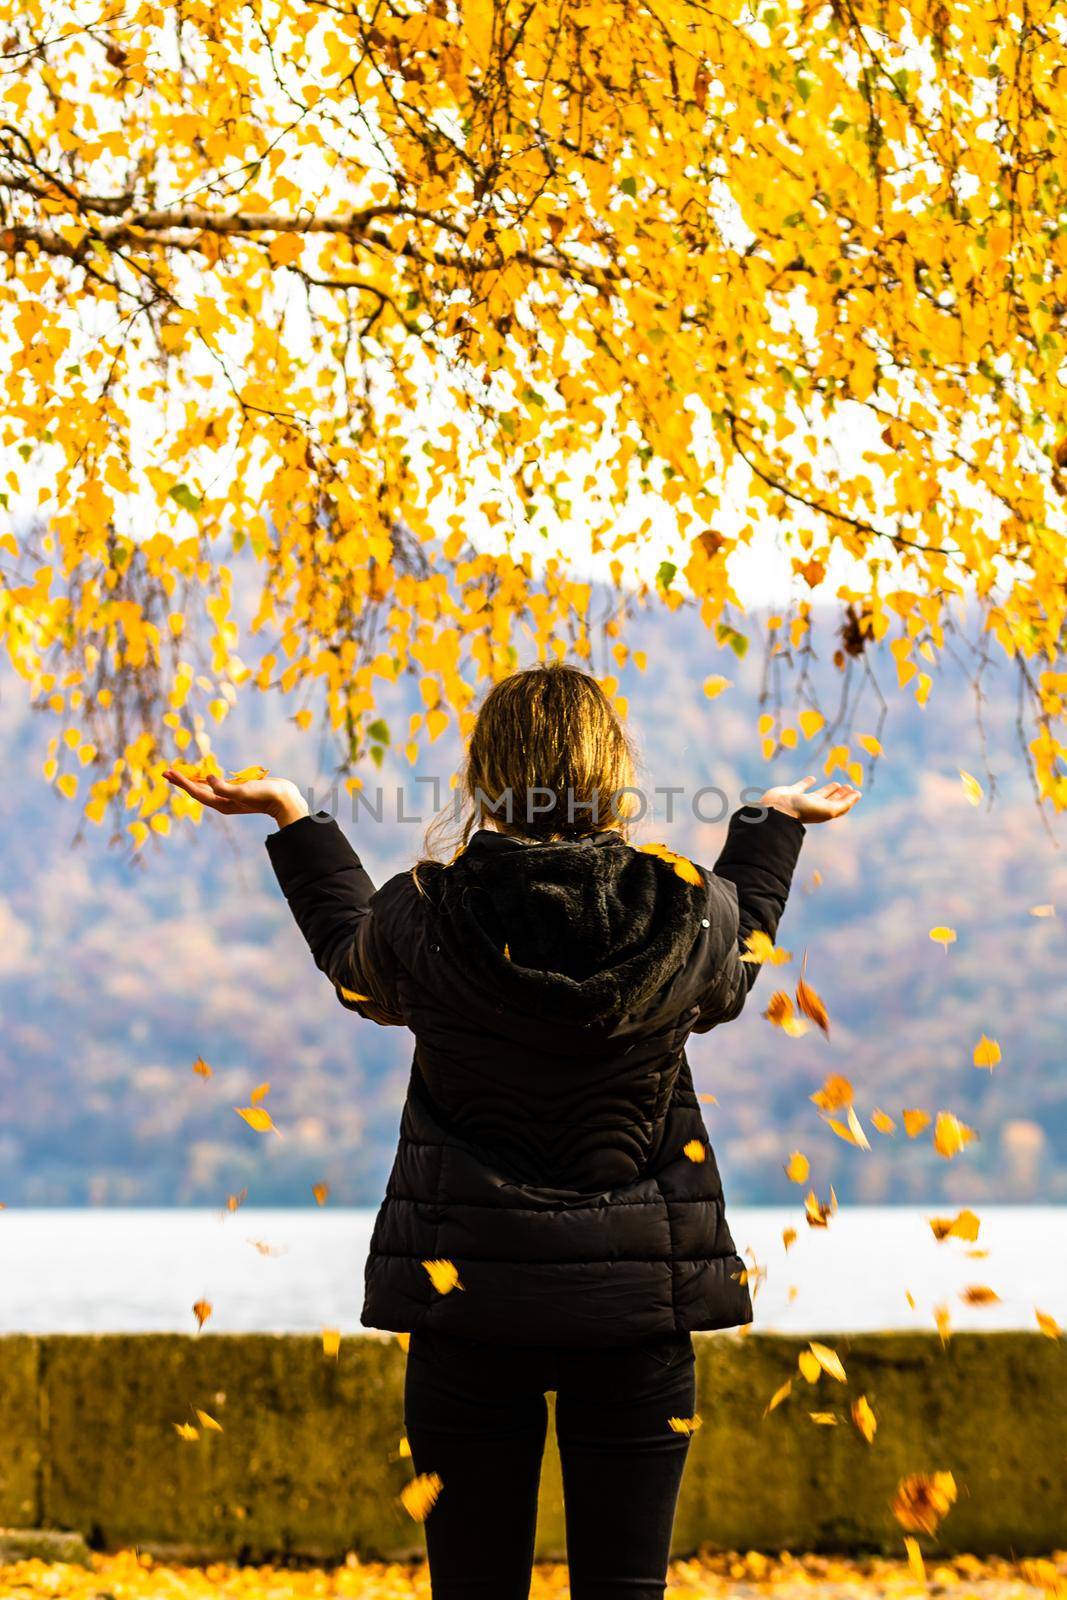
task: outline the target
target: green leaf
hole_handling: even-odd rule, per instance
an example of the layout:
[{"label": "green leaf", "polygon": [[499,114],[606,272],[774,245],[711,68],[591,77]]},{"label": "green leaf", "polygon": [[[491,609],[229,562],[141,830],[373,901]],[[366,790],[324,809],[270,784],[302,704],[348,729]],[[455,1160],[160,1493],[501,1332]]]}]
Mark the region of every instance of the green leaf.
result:
[{"label": "green leaf", "polygon": [[379,718],[370,724],[367,729],[368,737],[372,740],[387,746],[390,742],[390,732],[387,724],[384,720]]},{"label": "green leaf", "polygon": [[201,500],[188,485],[183,482],[171,486],[168,492],[169,497],[180,507],[190,512],[196,512],[201,507]]},{"label": "green leaf", "polygon": [[677,573],[677,565],[668,561],[663,561],[657,570],[656,579],[658,586],[665,590],[669,589]]},{"label": "green leaf", "polygon": [[718,643],[727,645],[739,659],[743,659],[747,652],[749,645],[749,641],[747,637],[726,623],[719,623],[716,629],[716,636]]},{"label": "green leaf", "polygon": [[636,198],[637,194],[637,179],[633,176],[628,176],[621,181],[619,187],[621,192],[632,198]]}]

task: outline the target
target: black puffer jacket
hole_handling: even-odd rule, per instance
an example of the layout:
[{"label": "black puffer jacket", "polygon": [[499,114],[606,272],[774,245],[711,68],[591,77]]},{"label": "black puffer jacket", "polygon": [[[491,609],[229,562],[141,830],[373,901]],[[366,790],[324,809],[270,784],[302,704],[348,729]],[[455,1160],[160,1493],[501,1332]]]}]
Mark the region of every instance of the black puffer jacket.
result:
[{"label": "black puffer jacket", "polygon": [[[415,1035],[415,1052],[396,1158],[371,1242],[362,1322],[396,1331],[433,1328],[483,1340],[574,1345],[617,1345],[675,1331],[731,1327],[751,1321],[750,1298],[724,1215],[722,1187],[685,1058],[685,1039],[738,1015],[758,968],[740,957],[752,929],[775,936],[805,829],[780,812],[747,808],[732,817],[726,844],[713,873],[627,846],[608,831],[571,843],[529,843],[482,829],[452,866],[429,865],[393,878],[378,893],[338,826],[323,813],[289,825],[266,840],[273,867],[313,955],[346,1006],[381,1024],[406,1025]],[[441,1293],[423,1263],[451,1261],[463,1286]]]}]

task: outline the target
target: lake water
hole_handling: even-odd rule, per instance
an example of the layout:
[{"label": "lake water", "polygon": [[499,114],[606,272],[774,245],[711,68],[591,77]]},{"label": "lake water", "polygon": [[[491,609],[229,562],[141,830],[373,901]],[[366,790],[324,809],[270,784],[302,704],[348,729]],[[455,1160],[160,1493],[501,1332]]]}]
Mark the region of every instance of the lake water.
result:
[{"label": "lake water", "polygon": [[[374,1212],[328,1207],[321,1210],[240,1210],[233,1215],[207,1210],[7,1210],[0,1213],[0,1332],[193,1331],[192,1303],[204,1299],[214,1306],[209,1328],[218,1332],[358,1329],[363,1267]],[[948,1304],[954,1328],[1033,1328],[1035,1306],[1067,1326],[1067,1208],[975,1208],[982,1224],[976,1247],[955,1239],[936,1243],[927,1218],[953,1209],[852,1207],[837,1213],[826,1230],[810,1230],[798,1209],[732,1207],[729,1217],[739,1250],[751,1249],[766,1275],[757,1296],[757,1327],[786,1332],[932,1328],[935,1305]],[[1000,1300],[987,1306],[967,1305],[960,1294],[975,1285],[992,1287]],[[781,1232],[795,1226],[797,1241],[787,1255]],[[979,1260],[967,1254],[975,1247],[989,1252]]]}]

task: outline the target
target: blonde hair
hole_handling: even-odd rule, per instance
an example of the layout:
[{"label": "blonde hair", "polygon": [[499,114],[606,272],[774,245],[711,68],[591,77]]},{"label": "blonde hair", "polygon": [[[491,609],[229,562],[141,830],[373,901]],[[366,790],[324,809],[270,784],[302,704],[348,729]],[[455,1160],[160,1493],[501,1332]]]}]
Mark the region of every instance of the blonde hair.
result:
[{"label": "blonde hair", "polygon": [[598,831],[615,830],[625,837],[633,800],[634,752],[618,716],[596,678],[571,665],[556,663],[515,672],[492,687],[481,706],[469,743],[459,789],[460,804],[447,806],[427,830],[426,849],[431,857],[446,853],[441,844],[451,836],[451,857],[461,852],[486,810],[499,831],[538,841],[573,839]]}]

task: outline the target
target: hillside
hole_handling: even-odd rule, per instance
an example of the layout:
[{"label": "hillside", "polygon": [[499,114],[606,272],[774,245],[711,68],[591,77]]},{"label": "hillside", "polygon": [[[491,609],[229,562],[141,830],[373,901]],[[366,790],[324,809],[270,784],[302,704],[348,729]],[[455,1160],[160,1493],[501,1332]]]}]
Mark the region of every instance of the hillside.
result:
[{"label": "hillside", "polygon": [[[77,814],[38,778],[49,727],[25,711],[19,684],[3,679],[0,709],[7,825],[0,840],[0,1200],[10,1205],[218,1203],[245,1187],[256,1204],[310,1203],[310,1184],[327,1180],[337,1202],[375,1202],[387,1172],[409,1056],[406,1036],[362,1023],[337,1005],[291,923],[266,860],[262,819],[211,820],[131,864],[96,828],[75,844]],[[958,769],[986,778],[971,691],[962,676],[943,675],[926,710],[894,703],[873,785],[847,825],[810,831],[780,941],[800,958],[831,1011],[833,1035],[787,1039],[760,1016],[773,986],[765,972],[740,1022],[692,1043],[696,1087],[719,1097],[707,1115],[731,1197],[749,1202],[796,1200],[781,1165],[794,1147],[809,1154],[820,1193],[833,1181],[841,1200],[1067,1200],[1067,991],[1064,970],[1067,864],[1035,808],[1014,742],[1014,689],[1006,674],[985,680],[988,760],[999,790],[992,810],[965,803]],[[639,833],[711,862],[724,828],[695,820],[688,797],[704,784],[735,794],[769,780],[755,734],[758,667],[727,664],[690,618],[657,614],[638,625],[650,670],[623,677],[644,755],[646,785],[684,786],[673,822],[662,801]],[[923,1140],[881,1139],[864,1155],[828,1134],[807,1098],[830,1070],[850,1075],[865,1122],[875,1104],[898,1117],[902,1106],[947,1107],[980,1129],[982,1141],[948,1164]],[[233,768],[257,760],[325,793],[330,758],[283,719],[281,702],[261,701],[227,723],[221,753]],[[379,877],[406,866],[420,849],[422,828],[363,817],[349,831]],[[283,1139],[255,1136],[232,1111],[264,1079]],[[991,1074],[971,1066],[971,1049],[983,1031],[1000,1040],[1004,1060]],[[386,766],[387,814],[399,775],[411,815],[426,801],[407,770]],[[707,672],[728,672],[736,686],[711,704],[699,687]],[[456,751],[435,747],[417,771],[448,776]],[[780,779],[812,771],[810,750],[774,766]],[[927,937],[935,923],[955,927],[959,941],[946,952]],[[1063,915],[1035,919],[1029,906],[1054,901]],[[215,1069],[206,1082],[190,1070],[199,1054]]]}]

